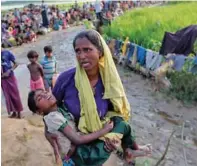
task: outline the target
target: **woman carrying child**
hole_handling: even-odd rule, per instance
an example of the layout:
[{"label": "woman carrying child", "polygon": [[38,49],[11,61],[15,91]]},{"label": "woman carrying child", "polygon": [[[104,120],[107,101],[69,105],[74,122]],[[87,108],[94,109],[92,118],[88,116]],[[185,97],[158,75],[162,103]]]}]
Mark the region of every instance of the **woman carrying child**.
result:
[{"label": "woman carrying child", "polygon": [[[76,53],[77,63],[77,67],[61,74],[58,79],[53,90],[53,93],[57,100],[57,105],[66,107],[67,111],[62,111],[62,115],[68,112],[73,116],[78,129],[82,133],[87,134],[96,132],[103,128],[103,124],[107,122],[113,121],[114,127],[111,132],[100,138],[88,144],[78,146],[71,158],[76,165],[102,165],[109,157],[112,151],[116,150],[118,145],[116,145],[121,143],[124,152],[124,156],[127,162],[131,162],[134,157],[151,154],[151,150],[149,146],[138,146],[135,141],[131,128],[127,122],[129,120],[130,110],[130,106],[126,97],[123,86],[113,61],[110,51],[103,38],[94,30],[90,30],[79,33],[74,39],[73,46]],[[56,142],[51,141],[51,137],[46,131],[46,137],[54,147],[57,147]],[[54,122],[63,125],[62,121],[58,118],[54,118]],[[76,146],[75,141],[74,143],[70,137],[70,141]],[[57,153],[57,148],[53,148]],[[58,155],[56,152],[56,158]]]}]

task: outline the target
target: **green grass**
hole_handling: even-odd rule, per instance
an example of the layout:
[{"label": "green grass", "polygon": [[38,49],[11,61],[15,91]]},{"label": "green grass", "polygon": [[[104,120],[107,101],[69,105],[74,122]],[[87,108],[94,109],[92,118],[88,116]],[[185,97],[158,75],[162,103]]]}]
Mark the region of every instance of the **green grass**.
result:
[{"label": "green grass", "polygon": [[[104,27],[104,38],[111,37],[116,39],[120,39],[124,40],[128,36],[131,42],[133,42],[146,48],[151,49],[155,51],[159,51],[164,34],[165,31],[171,32],[175,32],[180,29],[193,24],[197,24],[197,2],[170,2],[164,6],[160,6],[156,7],[139,9],[131,11],[126,12],[123,16],[119,17],[114,21],[112,23],[111,27]],[[173,86],[166,92],[169,97],[174,97],[182,101],[186,104],[197,103],[197,75],[192,74],[188,73],[183,70],[182,72],[169,72],[167,76]],[[194,51],[197,51],[197,40],[194,45]]]},{"label": "green grass", "polygon": [[193,24],[197,24],[197,2],[184,2],[180,3],[172,3],[165,6],[161,6],[149,8],[145,8],[131,11],[128,11],[122,16],[113,21],[111,27],[104,27],[104,33],[110,37],[124,39],[128,36],[131,42],[133,42],[146,48],[153,49],[151,50],[159,51],[164,34],[165,31],[171,32],[175,32],[180,29]]},{"label": "green grass", "polygon": [[[58,4],[58,8],[61,10],[66,10],[71,9],[72,6],[76,4],[74,3],[68,3],[66,4]],[[78,2],[78,6],[81,7],[83,6],[83,2]]]}]

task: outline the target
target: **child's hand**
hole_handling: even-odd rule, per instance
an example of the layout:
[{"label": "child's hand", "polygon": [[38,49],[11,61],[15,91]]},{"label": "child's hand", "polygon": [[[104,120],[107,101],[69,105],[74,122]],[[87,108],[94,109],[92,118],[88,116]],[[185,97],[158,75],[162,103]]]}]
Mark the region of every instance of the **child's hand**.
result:
[{"label": "child's hand", "polygon": [[63,165],[62,162],[61,157],[59,155],[55,155],[56,161],[56,165],[58,166],[62,166]]},{"label": "child's hand", "polygon": [[111,121],[107,122],[104,126],[104,129],[108,130],[106,131],[111,131],[113,129],[114,125],[115,124]]}]

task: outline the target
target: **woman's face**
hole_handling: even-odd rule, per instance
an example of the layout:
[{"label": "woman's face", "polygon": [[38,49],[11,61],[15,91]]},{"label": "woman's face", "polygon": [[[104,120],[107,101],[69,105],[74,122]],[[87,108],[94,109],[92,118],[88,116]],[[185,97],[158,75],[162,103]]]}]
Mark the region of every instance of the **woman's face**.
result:
[{"label": "woman's face", "polygon": [[75,44],[75,48],[74,48],[76,53],[77,59],[79,63],[85,70],[85,71],[89,71],[95,69],[99,68],[98,67],[99,58],[100,58],[102,54],[101,53],[86,37],[82,38],[79,38],[77,39]]}]

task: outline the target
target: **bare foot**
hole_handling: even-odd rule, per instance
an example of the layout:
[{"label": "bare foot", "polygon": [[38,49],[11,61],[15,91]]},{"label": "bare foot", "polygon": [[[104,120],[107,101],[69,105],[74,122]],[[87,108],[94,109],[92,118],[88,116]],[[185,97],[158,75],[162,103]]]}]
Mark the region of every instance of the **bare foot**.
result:
[{"label": "bare foot", "polygon": [[16,118],[17,114],[16,116],[16,112],[14,112],[8,117],[11,118]]},{"label": "bare foot", "polygon": [[23,117],[19,111],[17,114],[17,117],[18,119],[22,119]]},{"label": "bare foot", "polygon": [[131,163],[133,160],[134,159],[137,157],[139,157],[150,156],[152,152],[152,148],[150,144],[143,146],[139,146],[139,150],[133,150],[129,148],[125,149],[124,153],[124,157],[127,163]]},{"label": "bare foot", "polygon": [[142,145],[144,146],[139,145],[138,147],[140,148],[138,149],[147,153],[147,155],[150,155],[152,152],[152,145],[150,144],[146,144],[148,145]]}]

